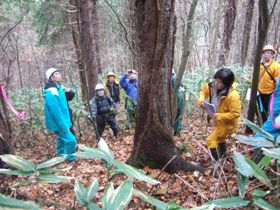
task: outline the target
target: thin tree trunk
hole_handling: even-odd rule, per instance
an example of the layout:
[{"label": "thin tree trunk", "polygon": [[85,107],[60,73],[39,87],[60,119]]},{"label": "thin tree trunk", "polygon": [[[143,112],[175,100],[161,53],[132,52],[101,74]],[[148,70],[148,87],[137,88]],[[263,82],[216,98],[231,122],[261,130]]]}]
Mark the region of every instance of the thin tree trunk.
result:
[{"label": "thin tree trunk", "polygon": [[235,23],[236,11],[236,5],[235,0],[227,0],[226,11],[225,13],[224,24],[223,43],[222,44],[219,56],[218,66],[223,66],[226,64],[226,60],[228,57],[228,56],[230,49],[233,32]]},{"label": "thin tree trunk", "polygon": [[151,0],[147,1],[143,0],[135,0],[135,9],[137,40],[137,50],[139,69],[139,90],[138,88],[139,98],[137,104],[136,124],[134,140],[134,149],[128,162],[135,164],[147,165],[153,168],[162,168],[173,158],[175,159],[166,167],[166,171],[173,173],[181,169],[186,171],[201,170],[201,168],[188,163],[181,159],[178,155],[171,134],[172,129],[171,108],[171,102],[170,98],[171,92],[171,70],[173,62],[175,28],[174,13],[174,0],[160,0],[162,1]]},{"label": "thin tree trunk", "polygon": [[[11,125],[9,119],[8,110],[5,103],[2,95],[0,91],[0,155],[5,154],[14,154],[14,143],[12,137],[12,130]],[[2,163],[0,158],[0,167],[2,167]]]},{"label": "thin tree trunk", "polygon": [[[251,92],[249,105],[248,114],[248,120],[254,122],[254,117],[256,110],[256,104],[257,94],[259,79],[259,75],[260,63],[262,51],[263,45],[264,47],[265,40],[267,36],[267,32],[269,25],[269,20],[268,5],[267,0],[262,0],[260,1],[259,2],[259,8],[258,29],[258,38],[255,57],[254,62],[254,68],[253,72]],[[247,126],[246,132],[250,132],[251,131]]]},{"label": "thin tree trunk", "polygon": [[[76,54],[78,66],[79,69],[78,70],[80,81],[82,96],[82,101],[86,102],[88,98],[88,93],[87,82],[86,77],[85,70],[82,59],[80,41],[80,23],[79,14],[78,12],[73,14],[71,13],[69,19],[70,17],[70,22],[76,22],[76,24],[73,24],[72,27],[72,37],[75,50],[75,54]],[[70,0],[69,3],[77,8],[79,8],[79,4],[78,0]]]},{"label": "thin tree trunk", "polygon": [[187,64],[191,49],[191,45],[190,43],[192,35],[192,25],[194,17],[195,11],[198,1],[199,0],[193,0],[191,4],[190,9],[188,14],[186,31],[185,32],[183,39],[183,50],[182,54],[181,61],[178,72],[176,78],[176,83],[173,89],[172,94],[172,115],[173,121],[175,120],[177,108],[177,100],[178,90],[182,81],[183,76],[186,70],[186,64]]},{"label": "thin tree trunk", "polygon": [[241,55],[241,63],[242,67],[245,65],[247,57],[248,49],[250,38],[251,30],[252,20],[254,8],[254,4],[255,0],[248,0],[247,3],[246,9],[246,13],[244,25],[243,32],[242,41],[241,52],[240,57]]}]

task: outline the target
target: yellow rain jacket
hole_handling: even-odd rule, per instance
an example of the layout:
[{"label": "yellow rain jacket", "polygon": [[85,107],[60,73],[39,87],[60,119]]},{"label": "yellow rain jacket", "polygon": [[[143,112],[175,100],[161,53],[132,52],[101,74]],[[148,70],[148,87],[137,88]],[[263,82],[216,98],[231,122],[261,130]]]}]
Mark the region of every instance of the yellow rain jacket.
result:
[{"label": "yellow rain jacket", "polygon": [[267,68],[267,73],[263,65],[261,65],[260,69],[260,73],[258,89],[260,93],[265,94],[269,94],[273,93],[275,89],[275,85],[276,85],[272,78],[280,77],[280,66],[277,62],[272,59],[268,64],[265,64]]},{"label": "yellow rain jacket", "polygon": [[[226,96],[222,96],[215,115],[215,127],[212,133],[208,137],[206,141],[208,148],[212,149],[217,148],[218,144],[225,142],[226,138],[234,132],[235,132],[238,126],[240,116],[241,112],[241,103],[239,94],[236,89],[237,85],[238,84],[234,83]],[[202,88],[198,101],[198,104],[201,105],[204,99],[209,101],[210,95],[214,94],[213,93],[213,89],[209,87],[209,84],[205,84]]]}]

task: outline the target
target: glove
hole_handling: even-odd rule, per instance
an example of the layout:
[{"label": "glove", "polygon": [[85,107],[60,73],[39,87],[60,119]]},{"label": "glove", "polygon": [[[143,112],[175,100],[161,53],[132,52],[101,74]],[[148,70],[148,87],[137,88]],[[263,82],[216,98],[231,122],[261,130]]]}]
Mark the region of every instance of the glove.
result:
[{"label": "glove", "polygon": [[280,128],[280,115],[275,119],[275,123],[278,128]]}]

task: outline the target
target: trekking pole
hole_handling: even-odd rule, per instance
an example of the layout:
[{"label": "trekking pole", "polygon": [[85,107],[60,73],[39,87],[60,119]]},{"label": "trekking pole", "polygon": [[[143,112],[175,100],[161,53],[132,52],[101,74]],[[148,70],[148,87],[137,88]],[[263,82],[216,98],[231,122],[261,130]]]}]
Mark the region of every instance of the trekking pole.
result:
[{"label": "trekking pole", "polygon": [[93,120],[89,115],[87,116],[90,121],[92,122],[96,136],[96,138],[99,142],[100,138],[97,128],[96,122],[97,121]]}]

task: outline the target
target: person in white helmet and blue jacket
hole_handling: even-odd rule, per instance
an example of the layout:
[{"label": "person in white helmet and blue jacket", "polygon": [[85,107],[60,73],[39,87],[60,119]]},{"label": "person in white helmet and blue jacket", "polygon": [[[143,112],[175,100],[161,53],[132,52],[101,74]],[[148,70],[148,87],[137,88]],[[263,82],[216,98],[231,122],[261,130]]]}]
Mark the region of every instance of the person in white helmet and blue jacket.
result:
[{"label": "person in white helmet and blue jacket", "polygon": [[118,136],[119,128],[115,118],[116,117],[116,113],[115,108],[116,108],[114,100],[109,96],[105,94],[104,86],[101,84],[97,84],[95,88],[95,96],[91,99],[90,104],[92,117],[95,122],[96,122],[97,126],[97,131],[99,136],[102,137],[106,124],[109,124],[112,130],[115,137],[117,137]]},{"label": "person in white helmet and blue jacket", "polygon": [[70,130],[72,124],[70,116],[69,108],[64,88],[61,83],[62,83],[62,76],[59,70],[54,68],[51,68],[46,71],[46,76],[47,82],[45,86],[43,91],[44,101],[44,107],[46,127],[51,131],[57,133],[56,145],[56,149],[57,155],[65,156],[67,160],[71,161],[75,161],[75,156],[71,155],[76,152],[76,139]]}]

